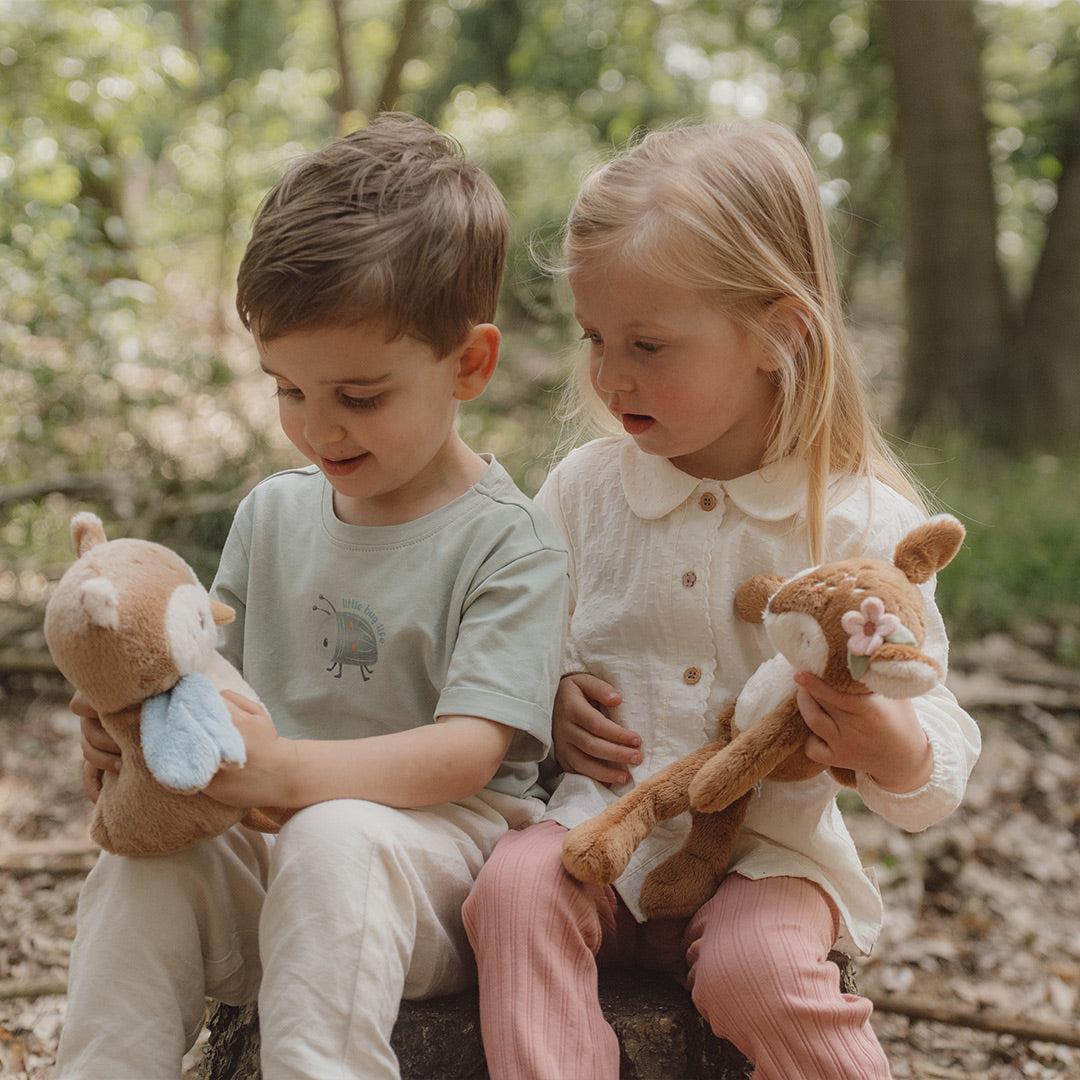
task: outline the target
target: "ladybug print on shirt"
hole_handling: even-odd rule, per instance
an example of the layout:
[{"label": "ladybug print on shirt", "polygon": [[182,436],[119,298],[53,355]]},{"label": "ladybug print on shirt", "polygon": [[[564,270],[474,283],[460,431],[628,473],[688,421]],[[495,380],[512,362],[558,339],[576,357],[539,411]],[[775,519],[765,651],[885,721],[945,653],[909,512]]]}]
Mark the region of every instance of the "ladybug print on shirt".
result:
[{"label": "ladybug print on shirt", "polygon": [[334,672],[334,678],[340,679],[345,665],[358,666],[364,682],[371,678],[378,656],[378,646],[385,638],[385,629],[373,610],[359,601],[348,599],[342,599],[340,609],[327,597],[320,594],[311,611],[323,613],[319,632],[319,648],[328,662],[327,672]]}]

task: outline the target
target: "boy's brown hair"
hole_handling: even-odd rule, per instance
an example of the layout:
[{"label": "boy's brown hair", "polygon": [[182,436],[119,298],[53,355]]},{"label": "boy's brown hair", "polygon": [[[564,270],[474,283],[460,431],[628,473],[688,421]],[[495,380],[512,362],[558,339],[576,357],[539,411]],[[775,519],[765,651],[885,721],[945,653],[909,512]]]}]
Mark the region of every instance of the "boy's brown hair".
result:
[{"label": "boy's brown hair", "polygon": [[457,142],[416,117],[389,113],[298,161],[267,195],[257,213],[238,276],[237,309],[244,325],[263,341],[306,327],[353,325],[369,318],[384,319],[391,339],[406,333],[430,344],[443,357],[461,342],[472,325],[493,320],[508,242],[509,222],[503,199],[489,176],[466,160]]}]

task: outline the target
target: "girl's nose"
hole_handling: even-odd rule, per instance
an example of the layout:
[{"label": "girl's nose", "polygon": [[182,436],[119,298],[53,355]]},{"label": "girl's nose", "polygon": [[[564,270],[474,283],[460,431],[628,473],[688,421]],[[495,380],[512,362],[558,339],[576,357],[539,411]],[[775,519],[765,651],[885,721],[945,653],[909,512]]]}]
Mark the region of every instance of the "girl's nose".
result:
[{"label": "girl's nose", "polygon": [[606,393],[626,392],[633,388],[633,383],[629,369],[626,364],[621,362],[612,350],[607,350],[603,357],[594,362],[593,373],[593,381],[598,389]]}]

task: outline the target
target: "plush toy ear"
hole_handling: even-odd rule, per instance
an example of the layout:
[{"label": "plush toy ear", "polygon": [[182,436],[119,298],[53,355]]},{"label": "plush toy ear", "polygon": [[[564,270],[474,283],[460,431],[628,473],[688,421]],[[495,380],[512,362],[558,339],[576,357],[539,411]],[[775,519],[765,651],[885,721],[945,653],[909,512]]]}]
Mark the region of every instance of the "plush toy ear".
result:
[{"label": "plush toy ear", "polygon": [[235,610],[227,605],[218,601],[211,599],[210,605],[213,618],[215,625],[226,625],[232,623],[236,618]]},{"label": "plush toy ear", "polygon": [[73,544],[77,557],[84,555],[90,548],[106,542],[106,536],[101,519],[92,513],[88,512],[79,512],[73,516],[70,527]]},{"label": "plush toy ear", "polygon": [[735,601],[736,612],[743,621],[754,623],[761,623],[769,598],[776,593],[784,583],[784,578],[771,575],[756,575],[743,583],[736,592]]},{"label": "plush toy ear", "polygon": [[951,515],[938,515],[914,530],[898,543],[893,556],[893,562],[914,585],[924,583],[936,572],[948,564],[957,553],[965,537],[965,527]]},{"label": "plush toy ear", "polygon": [[120,595],[115,583],[102,576],[97,576],[84,581],[79,590],[79,599],[90,623],[100,628],[115,630],[119,628]]}]

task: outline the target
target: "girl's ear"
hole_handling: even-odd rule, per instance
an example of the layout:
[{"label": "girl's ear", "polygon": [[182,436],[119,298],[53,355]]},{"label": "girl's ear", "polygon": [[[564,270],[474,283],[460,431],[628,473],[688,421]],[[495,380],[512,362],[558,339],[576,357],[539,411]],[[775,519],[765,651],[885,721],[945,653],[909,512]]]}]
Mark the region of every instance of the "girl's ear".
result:
[{"label": "girl's ear", "polygon": [[[811,326],[810,316],[805,307],[795,297],[785,296],[773,302],[766,308],[763,319],[763,326],[768,339],[779,344],[779,348],[792,360],[802,348]],[[769,351],[767,357],[767,370],[776,371],[780,366],[780,361]]]},{"label": "girl's ear", "polygon": [[461,401],[473,400],[483,392],[491,378],[497,365],[501,340],[501,334],[497,327],[490,323],[476,324],[470,331],[464,342],[452,355],[452,361],[458,365],[453,397]]}]

